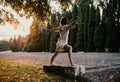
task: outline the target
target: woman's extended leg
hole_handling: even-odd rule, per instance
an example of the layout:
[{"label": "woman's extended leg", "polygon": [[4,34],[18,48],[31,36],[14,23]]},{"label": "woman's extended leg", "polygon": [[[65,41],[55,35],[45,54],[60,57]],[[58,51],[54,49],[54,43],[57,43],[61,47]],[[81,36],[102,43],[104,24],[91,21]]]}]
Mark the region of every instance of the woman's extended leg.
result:
[{"label": "woman's extended leg", "polygon": [[56,50],[54,55],[53,55],[51,59],[50,64],[52,64],[57,55],[61,52],[57,50]]},{"label": "woman's extended leg", "polygon": [[68,55],[71,65],[72,66],[76,64],[73,63],[72,56],[72,46],[71,46],[67,44],[68,45],[65,45],[63,49],[68,50]]}]

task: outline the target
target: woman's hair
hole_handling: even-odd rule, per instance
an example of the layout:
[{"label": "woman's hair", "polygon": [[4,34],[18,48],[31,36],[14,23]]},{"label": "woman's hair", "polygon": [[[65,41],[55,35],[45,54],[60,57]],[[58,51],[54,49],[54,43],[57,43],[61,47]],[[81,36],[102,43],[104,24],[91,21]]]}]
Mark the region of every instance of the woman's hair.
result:
[{"label": "woman's hair", "polygon": [[66,25],[68,21],[67,22],[67,18],[63,17],[64,18],[61,18],[60,22],[60,26],[62,26]]}]

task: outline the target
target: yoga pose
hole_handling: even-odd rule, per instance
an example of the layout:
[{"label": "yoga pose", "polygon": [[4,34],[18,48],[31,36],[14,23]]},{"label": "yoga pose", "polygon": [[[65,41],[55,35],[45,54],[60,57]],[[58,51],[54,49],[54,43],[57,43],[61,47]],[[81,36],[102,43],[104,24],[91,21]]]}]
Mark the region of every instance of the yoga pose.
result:
[{"label": "yoga pose", "polygon": [[81,19],[76,19],[76,20],[69,24],[68,25],[68,21],[67,18],[63,17],[65,18],[61,18],[60,22],[60,26],[56,28],[53,28],[52,31],[59,32],[60,37],[59,37],[57,42],[56,45],[56,49],[55,53],[52,57],[50,63],[51,64],[52,64],[54,60],[59,53],[64,50],[68,50],[68,55],[71,65],[72,66],[76,64],[73,63],[72,56],[72,46],[68,44],[68,40],[69,30],[73,28],[74,28],[75,24],[77,24],[80,20]]}]

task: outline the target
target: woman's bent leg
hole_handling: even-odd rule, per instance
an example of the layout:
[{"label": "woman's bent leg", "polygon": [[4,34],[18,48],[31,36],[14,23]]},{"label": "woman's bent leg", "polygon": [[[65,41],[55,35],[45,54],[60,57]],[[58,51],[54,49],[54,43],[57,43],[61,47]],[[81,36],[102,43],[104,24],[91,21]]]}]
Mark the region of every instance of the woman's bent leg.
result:
[{"label": "woman's bent leg", "polygon": [[65,45],[64,48],[66,50],[68,50],[68,56],[72,67],[73,64],[74,65],[72,58],[72,46],[68,45]]},{"label": "woman's bent leg", "polygon": [[50,63],[51,64],[52,64],[56,57],[60,52],[61,51],[55,51],[55,53],[52,57]]}]

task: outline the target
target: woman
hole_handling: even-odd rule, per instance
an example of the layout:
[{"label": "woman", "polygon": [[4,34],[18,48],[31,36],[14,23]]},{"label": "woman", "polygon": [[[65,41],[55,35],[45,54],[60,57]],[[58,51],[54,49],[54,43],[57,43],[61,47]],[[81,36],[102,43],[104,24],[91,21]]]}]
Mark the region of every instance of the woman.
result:
[{"label": "woman", "polygon": [[80,20],[81,19],[77,19],[73,22],[69,24],[68,25],[68,20],[64,17],[65,18],[61,18],[60,22],[60,26],[56,28],[52,29],[52,31],[59,32],[60,37],[59,37],[57,42],[56,45],[56,49],[55,53],[52,57],[50,63],[51,64],[52,64],[54,60],[59,53],[64,50],[68,50],[68,55],[71,65],[72,66],[76,64],[73,63],[72,56],[72,46],[68,44],[68,40],[69,30],[75,27],[73,26],[78,23]]}]

